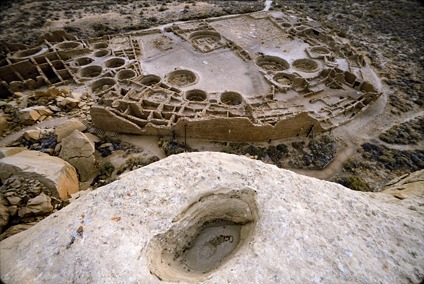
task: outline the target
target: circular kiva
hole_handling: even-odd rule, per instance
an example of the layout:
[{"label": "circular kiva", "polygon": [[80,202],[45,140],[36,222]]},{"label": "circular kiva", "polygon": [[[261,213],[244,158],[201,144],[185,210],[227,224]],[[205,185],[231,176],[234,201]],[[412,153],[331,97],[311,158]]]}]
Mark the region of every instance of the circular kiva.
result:
[{"label": "circular kiva", "polygon": [[124,64],[125,66],[125,59],[117,57],[109,59],[103,64],[108,68],[118,68],[123,66]]},{"label": "circular kiva", "polygon": [[110,51],[106,49],[102,49],[97,51],[96,51],[92,54],[96,57],[104,57],[109,55],[110,53]]},{"label": "circular kiva", "polygon": [[311,52],[318,54],[330,54],[330,52],[327,48],[323,47],[313,47],[309,50],[311,50]]},{"label": "circular kiva", "polygon": [[206,100],[207,98],[207,94],[205,91],[197,89],[193,89],[195,90],[190,90],[186,92],[185,96],[186,100],[196,102],[201,102]]},{"label": "circular kiva", "polygon": [[220,192],[216,194],[209,194],[190,206],[189,210],[183,212],[173,227],[161,234],[157,234],[149,243],[147,250],[150,272],[163,281],[182,282],[199,282],[208,274],[216,270],[236,253],[240,247],[247,244],[252,237],[258,216],[254,190],[237,190],[226,192]]},{"label": "circular kiva", "polygon": [[191,85],[197,82],[198,79],[195,73],[189,70],[177,70],[170,72],[167,76],[167,82],[171,84],[172,85],[180,87]]},{"label": "circular kiva", "polygon": [[116,78],[119,80],[124,80],[131,79],[135,77],[136,77],[136,72],[132,70],[128,69],[122,69],[124,70],[120,70],[116,75]]},{"label": "circular kiva", "polygon": [[99,43],[95,43],[93,46],[94,49],[103,49],[108,47],[108,43],[104,42],[97,42]]},{"label": "circular kiva", "polygon": [[45,52],[42,47],[38,46],[39,47],[36,47],[24,50],[21,50],[14,53],[13,57],[18,59],[22,59],[27,58],[41,54]]},{"label": "circular kiva", "polygon": [[207,41],[217,42],[221,40],[221,36],[218,32],[203,30],[201,31],[197,31],[190,34],[189,39],[192,41],[204,40]]},{"label": "circular kiva", "polygon": [[275,71],[273,72],[282,71],[287,69],[290,67],[288,62],[285,60],[281,58],[274,56],[268,56],[264,55],[266,56],[261,56],[257,58],[256,63],[259,67],[265,70],[270,71]]},{"label": "circular kiva", "polygon": [[243,99],[241,95],[239,93],[235,92],[225,92],[221,94],[221,99],[220,97],[221,102],[227,105],[239,105],[242,103]]},{"label": "circular kiva", "polygon": [[79,76],[85,78],[94,78],[98,76],[102,73],[102,67],[97,65],[90,65],[92,66],[88,66],[81,68],[78,72]]},{"label": "circular kiva", "polygon": [[161,80],[161,78],[159,76],[151,74],[149,74],[144,76],[140,79],[140,83],[147,86],[152,86],[159,83]]},{"label": "circular kiva", "polygon": [[91,89],[93,93],[99,94],[104,92],[108,90],[113,87],[116,83],[116,81],[112,78],[108,78],[104,77],[106,78],[101,78],[95,81],[91,84]]},{"label": "circular kiva", "polygon": [[74,62],[76,66],[84,66],[89,64],[93,62],[94,60],[92,58],[88,57],[82,57],[75,59],[75,61]]},{"label": "circular kiva", "polygon": [[82,47],[82,44],[78,42],[70,41],[64,41],[66,42],[62,42],[55,45],[56,48],[63,50],[69,50],[76,49]]},{"label": "circular kiva", "polygon": [[165,101],[168,97],[168,95],[165,91],[159,90],[153,90],[147,94],[147,99],[150,100],[154,101],[159,102]]},{"label": "circular kiva", "polygon": [[293,80],[292,79],[289,75],[282,73],[277,73],[273,78],[275,82],[279,83],[277,84],[285,85],[289,86],[292,85]]},{"label": "circular kiva", "polygon": [[294,68],[300,71],[307,73],[312,73],[317,71],[318,69],[318,65],[316,61],[309,59],[297,59],[292,64]]}]

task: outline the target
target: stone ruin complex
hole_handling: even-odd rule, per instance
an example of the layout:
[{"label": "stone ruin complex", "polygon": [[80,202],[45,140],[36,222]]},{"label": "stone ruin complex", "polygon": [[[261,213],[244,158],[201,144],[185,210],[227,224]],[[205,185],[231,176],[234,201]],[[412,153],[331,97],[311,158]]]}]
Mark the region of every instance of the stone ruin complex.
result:
[{"label": "stone ruin complex", "polygon": [[228,141],[263,141],[309,135],[312,130],[317,133],[329,130],[351,120],[354,116],[368,107],[380,96],[380,81],[368,64],[364,55],[358,53],[344,40],[331,35],[315,21],[280,12],[257,12],[252,14],[172,24],[159,28],[127,34],[121,34],[83,40],[59,31],[47,34],[39,46],[28,48],[16,45],[5,44],[2,52],[7,55],[0,63],[0,96],[6,97],[18,91],[34,90],[52,85],[83,88],[97,101],[91,109],[91,118],[95,127],[114,132],[150,135],[179,135],[194,138]]}]

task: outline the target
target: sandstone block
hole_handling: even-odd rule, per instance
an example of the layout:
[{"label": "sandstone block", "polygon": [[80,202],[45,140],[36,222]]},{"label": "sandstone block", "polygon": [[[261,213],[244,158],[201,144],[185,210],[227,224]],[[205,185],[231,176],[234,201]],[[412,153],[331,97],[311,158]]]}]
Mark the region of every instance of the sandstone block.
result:
[{"label": "sandstone block", "polygon": [[86,126],[78,120],[76,119],[71,119],[67,121],[60,124],[55,127],[55,133],[57,142],[61,142],[63,138],[67,137],[69,135],[75,130],[84,131],[86,128]]},{"label": "sandstone block", "polygon": [[117,283],[121,281],[147,283],[349,283],[420,283],[424,274],[424,221],[423,194],[407,203],[386,193],[367,193],[352,191],[337,184],[303,176],[246,157],[217,153],[200,152],[175,155],[121,176],[120,180],[88,193],[26,231],[0,242],[1,266],[1,278],[5,283],[51,282],[64,283],[72,279],[81,283]]},{"label": "sandstone block", "polygon": [[61,145],[61,149],[59,155],[59,157],[67,161],[75,167],[80,177],[80,181],[88,181],[92,177],[96,170],[94,152],[95,154],[95,147],[93,142],[83,133],[78,130],[74,130],[71,134],[62,140]]},{"label": "sandstone block", "polygon": [[12,175],[17,175],[38,180],[47,188],[48,188],[54,197],[64,200],[68,198],[73,193],[77,192],[79,188],[77,173],[74,167],[67,162],[57,157],[50,156],[41,152],[25,150],[17,154],[0,159],[0,178],[3,182]]},{"label": "sandstone block", "polygon": [[27,148],[23,147],[0,147],[0,159],[6,157],[14,155],[21,152],[25,150],[27,150]]}]

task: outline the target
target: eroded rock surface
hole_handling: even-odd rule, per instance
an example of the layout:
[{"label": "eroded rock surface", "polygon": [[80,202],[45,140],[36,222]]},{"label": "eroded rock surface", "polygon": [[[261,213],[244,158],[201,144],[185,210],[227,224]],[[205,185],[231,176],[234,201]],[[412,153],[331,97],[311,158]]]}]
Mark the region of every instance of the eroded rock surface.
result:
[{"label": "eroded rock surface", "polygon": [[79,175],[81,181],[86,181],[90,179],[93,175],[96,170],[94,152],[95,154],[95,145],[85,134],[78,130],[74,130],[71,134],[62,140],[61,145],[61,150],[59,154],[59,157],[67,161],[76,168]]},{"label": "eroded rock surface", "polygon": [[50,192],[52,196],[65,200],[73,193],[77,192],[79,188],[77,174],[74,167],[62,159],[55,157],[36,151],[25,150],[16,154],[0,159],[0,178],[3,182],[13,175],[39,180]]},{"label": "eroded rock surface", "polygon": [[122,282],[161,283],[169,281],[215,283],[297,283],[327,282],[332,283],[418,283],[424,279],[424,225],[423,194],[418,195],[407,203],[386,193],[365,193],[352,191],[336,184],[302,176],[249,158],[219,153],[205,152],[175,155],[125,175],[119,180],[85,195],[26,231],[0,242],[1,263],[0,270],[1,279],[7,283],[67,283],[71,282],[114,283]]}]

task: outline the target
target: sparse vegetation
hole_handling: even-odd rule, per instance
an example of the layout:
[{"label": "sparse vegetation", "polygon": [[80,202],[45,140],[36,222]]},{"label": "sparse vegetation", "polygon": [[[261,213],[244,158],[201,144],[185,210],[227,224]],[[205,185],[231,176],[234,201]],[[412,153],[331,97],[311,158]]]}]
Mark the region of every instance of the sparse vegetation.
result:
[{"label": "sparse vegetation", "polygon": [[392,144],[401,144],[405,145],[410,144],[416,144],[424,139],[424,118],[420,117],[410,121],[408,121],[399,125],[394,126],[388,130],[380,134],[379,137],[382,141]]},{"label": "sparse vegetation", "polygon": [[343,177],[336,179],[336,182],[346,187],[356,191],[361,191],[365,192],[366,191],[370,191],[371,189],[365,181],[359,177],[355,176],[350,176],[346,177]]}]

